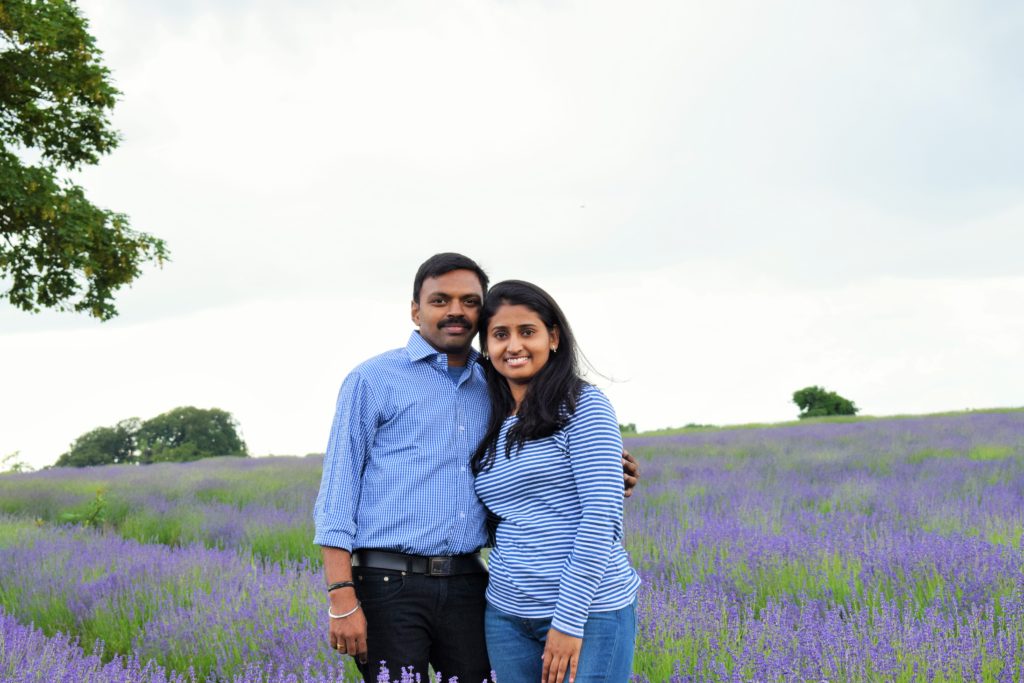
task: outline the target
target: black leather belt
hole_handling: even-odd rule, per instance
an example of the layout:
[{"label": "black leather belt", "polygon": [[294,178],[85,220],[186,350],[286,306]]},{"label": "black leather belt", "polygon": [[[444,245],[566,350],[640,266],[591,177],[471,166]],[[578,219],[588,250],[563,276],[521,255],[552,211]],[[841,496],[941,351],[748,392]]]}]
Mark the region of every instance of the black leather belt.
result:
[{"label": "black leather belt", "polygon": [[359,549],[352,554],[352,567],[374,568],[440,577],[464,574],[486,573],[487,569],[479,553],[450,556],[424,556],[369,549]]}]

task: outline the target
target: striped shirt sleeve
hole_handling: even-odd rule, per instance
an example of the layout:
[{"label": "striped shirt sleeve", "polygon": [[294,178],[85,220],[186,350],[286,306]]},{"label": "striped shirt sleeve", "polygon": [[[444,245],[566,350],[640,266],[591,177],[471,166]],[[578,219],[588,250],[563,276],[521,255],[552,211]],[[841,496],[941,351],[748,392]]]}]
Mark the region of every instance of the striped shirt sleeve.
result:
[{"label": "striped shirt sleeve", "polygon": [[356,531],[356,511],[361,492],[362,473],[374,440],[377,423],[378,408],[370,387],[360,375],[353,372],[344,381],[339,393],[327,448],[325,454],[321,484],[314,510],[315,528],[314,544],[351,551]]},{"label": "striped shirt sleeve", "polygon": [[573,550],[563,566],[552,626],[571,636],[582,637],[590,606],[609,564],[614,546],[619,542],[616,532],[623,513],[622,472],[621,462],[622,440],[614,410],[605,396],[598,390],[589,387],[582,392],[575,412],[567,428],[570,467],[580,502],[582,517],[574,539]]}]

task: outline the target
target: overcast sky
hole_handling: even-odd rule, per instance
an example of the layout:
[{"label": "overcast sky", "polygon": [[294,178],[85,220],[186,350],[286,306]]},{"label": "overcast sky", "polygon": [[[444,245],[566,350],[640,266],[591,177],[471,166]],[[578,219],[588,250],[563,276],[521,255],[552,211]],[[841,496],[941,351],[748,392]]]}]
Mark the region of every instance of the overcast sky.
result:
[{"label": "overcast sky", "polygon": [[836,390],[873,415],[1024,405],[1024,7],[1014,2],[580,2],[200,1],[83,0],[80,4],[123,96],[113,118],[124,143],[79,179],[96,203],[130,215],[133,226],[167,240],[173,260],[119,296],[120,317],[106,324],[71,314],[26,314],[0,303],[0,457],[17,450],[34,467],[52,463],[80,433],[133,416],[148,418],[177,406],[220,407],[235,414],[253,454],[301,454],[324,450],[339,382],[357,362],[407,341],[412,277],[419,263],[436,251],[460,251],[478,260],[495,280],[516,277],[542,284],[562,304],[622,421],[647,429],[695,422],[722,424],[793,419],[792,391],[812,383]]}]

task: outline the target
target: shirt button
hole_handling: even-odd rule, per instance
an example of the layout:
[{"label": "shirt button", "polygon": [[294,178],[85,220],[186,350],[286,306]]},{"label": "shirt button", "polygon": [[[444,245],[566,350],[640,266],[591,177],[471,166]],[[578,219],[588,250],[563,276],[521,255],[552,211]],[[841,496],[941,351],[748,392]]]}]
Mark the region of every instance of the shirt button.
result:
[{"label": "shirt button", "polygon": [[466,517],[465,513],[460,511],[459,514],[460,518],[464,518]]},{"label": "shirt button", "polygon": [[464,431],[465,429],[465,427],[463,425],[459,425],[459,431]]},{"label": "shirt button", "polygon": [[462,466],[461,469],[461,471],[465,472],[467,468],[464,466]]}]

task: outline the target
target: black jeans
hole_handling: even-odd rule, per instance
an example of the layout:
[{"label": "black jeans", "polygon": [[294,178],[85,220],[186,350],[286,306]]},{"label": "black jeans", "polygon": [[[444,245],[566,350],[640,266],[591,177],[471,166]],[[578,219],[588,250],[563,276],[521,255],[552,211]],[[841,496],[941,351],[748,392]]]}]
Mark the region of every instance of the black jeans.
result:
[{"label": "black jeans", "polygon": [[444,682],[457,675],[459,683],[477,683],[490,680],[491,669],[487,655],[484,630],[485,594],[487,574],[483,573],[436,577],[363,567],[353,567],[357,595],[368,623],[368,664],[359,668],[366,682],[371,683],[377,680],[382,660],[390,671],[390,680],[398,679],[402,667],[410,667],[428,681],[428,663],[441,674]]}]

